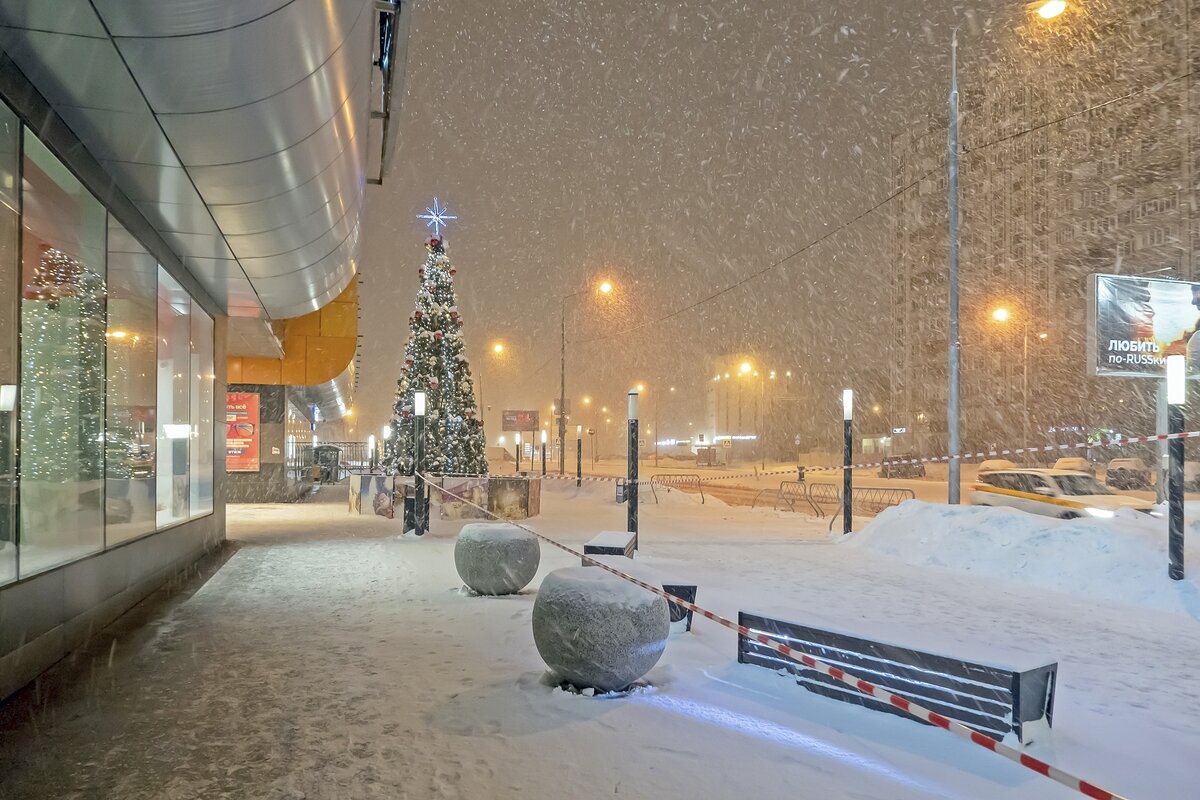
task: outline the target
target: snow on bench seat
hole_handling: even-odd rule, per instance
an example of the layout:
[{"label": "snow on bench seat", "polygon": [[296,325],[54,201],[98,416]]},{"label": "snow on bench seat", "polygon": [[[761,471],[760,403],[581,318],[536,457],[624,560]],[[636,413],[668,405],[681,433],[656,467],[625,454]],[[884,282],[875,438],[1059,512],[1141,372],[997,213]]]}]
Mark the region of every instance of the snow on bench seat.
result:
[{"label": "snow on bench seat", "polygon": [[636,541],[636,534],[632,532],[618,531],[602,531],[585,544],[583,552],[587,555],[611,555],[624,556],[632,560]]}]

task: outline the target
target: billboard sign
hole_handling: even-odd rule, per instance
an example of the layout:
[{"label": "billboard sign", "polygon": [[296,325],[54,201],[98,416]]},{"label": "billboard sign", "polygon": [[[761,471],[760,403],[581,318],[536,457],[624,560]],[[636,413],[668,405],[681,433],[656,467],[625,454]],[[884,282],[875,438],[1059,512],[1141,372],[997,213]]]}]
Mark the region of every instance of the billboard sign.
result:
[{"label": "billboard sign", "polygon": [[260,468],[259,435],[260,413],[260,396],[256,393],[227,392],[226,411],[226,471],[231,472],[258,472]]},{"label": "billboard sign", "polygon": [[1186,355],[1189,374],[1200,375],[1200,338],[1194,337],[1200,322],[1200,284],[1165,279],[1096,274],[1090,287],[1089,333],[1093,355],[1090,366],[1093,374],[1105,376],[1165,378],[1166,356],[1176,354]]},{"label": "billboard sign", "polygon": [[502,430],[508,432],[521,432],[539,430],[539,414],[537,410],[503,410],[502,415]]}]

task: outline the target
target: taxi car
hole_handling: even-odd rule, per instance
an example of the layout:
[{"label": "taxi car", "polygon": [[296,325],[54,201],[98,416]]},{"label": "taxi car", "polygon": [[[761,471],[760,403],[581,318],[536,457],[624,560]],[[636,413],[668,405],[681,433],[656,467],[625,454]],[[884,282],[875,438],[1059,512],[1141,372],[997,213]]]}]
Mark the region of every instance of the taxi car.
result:
[{"label": "taxi car", "polygon": [[1161,517],[1151,501],[1115,493],[1091,475],[1081,471],[1056,469],[1025,469],[1017,468],[981,473],[968,496],[972,505],[1009,507],[1040,515],[1069,519],[1085,517],[1098,518],[1112,518],[1118,510],[1126,508]]}]

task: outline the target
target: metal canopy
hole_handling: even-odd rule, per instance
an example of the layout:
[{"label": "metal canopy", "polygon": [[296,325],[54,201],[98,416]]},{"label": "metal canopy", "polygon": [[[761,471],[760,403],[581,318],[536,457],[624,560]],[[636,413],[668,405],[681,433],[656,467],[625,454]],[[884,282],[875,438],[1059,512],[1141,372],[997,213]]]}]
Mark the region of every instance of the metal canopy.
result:
[{"label": "metal canopy", "polygon": [[356,272],[364,194],[373,50],[379,16],[376,0],[55,0],[0,0],[0,44],[210,293],[233,316],[288,318],[321,308],[345,288]]}]

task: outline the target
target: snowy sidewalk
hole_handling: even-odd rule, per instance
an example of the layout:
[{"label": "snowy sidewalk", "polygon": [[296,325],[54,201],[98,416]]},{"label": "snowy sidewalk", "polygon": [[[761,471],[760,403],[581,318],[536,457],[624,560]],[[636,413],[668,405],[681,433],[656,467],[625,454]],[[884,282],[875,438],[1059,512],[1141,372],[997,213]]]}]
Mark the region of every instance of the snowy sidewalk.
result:
[{"label": "snowy sidewalk", "polygon": [[[529,620],[539,576],[574,560],[544,547],[542,570],[527,594],[493,600],[461,595],[451,553],[458,525],[437,521],[425,540],[399,539],[396,521],[350,516],[339,502],[278,506],[230,506],[230,536],[242,546],[199,590],[160,610],[81,669],[70,687],[39,706],[27,696],[0,709],[0,798],[440,798],[470,800],[562,800],[566,798],[974,798],[1070,798],[1076,794],[937,730],[811,695],[767,670],[736,665],[733,635],[698,619],[694,634],[674,634],[646,689],[613,701],[570,696],[544,685]],[[825,524],[796,516],[697,505],[677,492],[669,503],[643,508],[642,558],[697,578],[700,604],[725,614],[770,603],[815,622],[970,642],[981,647],[992,641],[1061,660],[1055,735],[1030,751],[1134,798],[1195,797],[1200,629],[1196,620],[898,563],[857,548],[825,543]],[[624,515],[603,485],[577,492],[572,485],[544,492],[544,514],[531,522],[538,530],[578,544],[600,529],[621,527]]]}]

